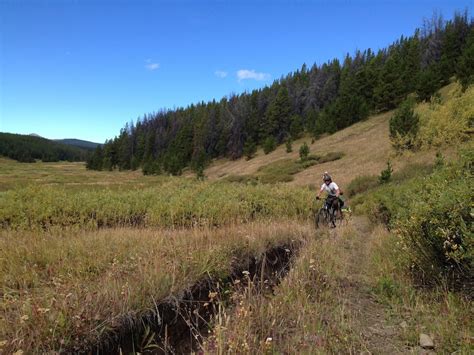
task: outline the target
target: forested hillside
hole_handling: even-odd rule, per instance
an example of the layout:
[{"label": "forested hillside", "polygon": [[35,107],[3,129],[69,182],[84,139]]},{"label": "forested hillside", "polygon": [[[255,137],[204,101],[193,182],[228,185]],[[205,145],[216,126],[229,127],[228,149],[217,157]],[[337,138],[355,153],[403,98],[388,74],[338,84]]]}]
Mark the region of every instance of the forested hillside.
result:
[{"label": "forested hillside", "polygon": [[42,160],[43,162],[66,161],[84,161],[88,158],[90,154],[87,150],[55,142],[38,136],[4,133],[0,133],[0,156],[3,156],[23,162],[33,162],[37,159]]},{"label": "forested hillside", "polygon": [[62,144],[69,145],[75,147],[82,148],[88,150],[94,150],[101,144],[88,141],[76,139],[59,139],[54,141]]},{"label": "forested hillside", "polygon": [[438,16],[427,22],[410,37],[402,37],[389,46],[376,52],[369,48],[346,56],[342,63],[337,58],[321,65],[303,66],[265,88],[223,98],[219,101],[203,102],[174,110],[165,110],[145,115],[135,123],[126,124],[118,136],[97,149],[86,165],[90,170],[135,169],[142,167],[145,174],[165,172],[179,175],[184,167],[189,166],[200,173],[210,160],[217,157],[239,158],[244,154],[250,157],[259,144],[268,152],[287,139],[295,139],[305,131],[317,136],[324,133],[332,133],[364,119],[370,114],[390,110],[396,107],[409,95],[413,93],[419,101],[427,100],[454,76],[460,81],[464,88],[474,81],[474,22],[467,13],[455,14],[452,20],[444,21]]}]

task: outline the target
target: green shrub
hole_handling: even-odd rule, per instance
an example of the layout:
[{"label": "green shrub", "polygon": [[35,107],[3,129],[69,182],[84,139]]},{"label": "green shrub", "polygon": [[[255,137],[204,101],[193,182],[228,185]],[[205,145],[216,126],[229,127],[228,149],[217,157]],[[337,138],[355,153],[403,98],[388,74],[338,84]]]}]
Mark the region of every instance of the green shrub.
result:
[{"label": "green shrub", "polygon": [[323,163],[337,160],[341,159],[344,155],[344,153],[342,152],[330,152],[319,158],[319,163]]},{"label": "green shrub", "polygon": [[291,159],[282,159],[277,161],[276,161],[260,167],[257,172],[258,179],[263,183],[267,183],[288,182],[293,180],[293,175],[297,173],[302,170],[301,166],[298,162]]},{"label": "green shrub", "polygon": [[377,186],[379,186],[379,177],[372,175],[365,175],[363,176],[359,176],[355,178],[347,185],[346,192],[349,197],[351,197],[357,194],[364,192]]},{"label": "green shrub", "polygon": [[401,293],[399,284],[391,277],[389,276],[382,276],[377,282],[376,286],[374,291],[379,295],[388,300],[391,300],[395,298],[400,298]]},{"label": "green shrub", "polygon": [[318,162],[317,160],[312,160],[308,159],[299,163],[302,168],[303,169],[301,170],[306,169],[319,163]]},{"label": "green shrub", "polygon": [[386,169],[382,170],[379,178],[379,182],[382,183],[386,183],[390,181],[392,176],[393,170],[390,161],[389,162],[388,160]]},{"label": "green shrub", "polygon": [[237,183],[248,184],[252,184],[254,185],[258,183],[258,179],[255,176],[251,175],[227,175],[223,180],[228,182]]},{"label": "green shrub", "polygon": [[290,137],[286,142],[286,151],[287,153],[291,153],[292,151],[292,141]]},{"label": "green shrub", "polygon": [[255,176],[260,182],[265,183],[269,183],[288,182],[293,180],[293,175],[294,175],[303,170],[318,163],[318,161],[314,159],[308,159],[304,161],[298,161],[290,159],[282,159],[277,161],[273,162],[259,168]]},{"label": "green shrub", "polygon": [[436,154],[435,163],[435,168],[438,169],[439,169],[445,166],[445,161],[443,156],[441,152],[438,151]]},{"label": "green shrub", "polygon": [[399,210],[394,225],[401,240],[410,257],[419,278],[426,283],[436,282],[441,277],[448,277],[449,281],[453,282],[458,285],[472,276],[474,271],[474,235],[472,229],[473,218],[472,211],[472,205],[474,187],[472,182],[470,162],[464,161],[464,163],[439,170],[427,178],[419,179],[411,184],[411,190],[404,189],[403,196],[409,199],[408,195],[414,191],[423,191],[422,196],[413,197],[405,209]]},{"label": "green shrub", "polygon": [[270,136],[265,139],[263,143],[263,149],[265,154],[268,154],[276,149],[276,141],[274,137]]},{"label": "green shrub", "polygon": [[305,141],[302,146],[301,144],[299,151],[299,154],[301,161],[305,161],[307,158],[310,152],[309,147]]},{"label": "green shrub", "polygon": [[156,161],[148,161],[143,164],[142,171],[143,175],[158,175],[162,173],[161,165]]},{"label": "green shrub", "polygon": [[306,161],[314,161],[315,163],[319,163],[320,159],[321,161],[321,156],[312,154],[309,154],[306,159]]},{"label": "green shrub", "polygon": [[412,163],[406,165],[399,170],[393,173],[391,177],[391,181],[396,182],[401,182],[417,177],[430,175],[433,171],[433,166],[429,164],[416,163]]}]

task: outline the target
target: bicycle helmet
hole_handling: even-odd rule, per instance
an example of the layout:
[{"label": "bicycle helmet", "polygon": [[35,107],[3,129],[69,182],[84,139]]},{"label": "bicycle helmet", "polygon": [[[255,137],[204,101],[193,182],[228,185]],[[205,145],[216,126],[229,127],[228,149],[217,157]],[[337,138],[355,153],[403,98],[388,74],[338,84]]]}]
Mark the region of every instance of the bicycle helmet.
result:
[{"label": "bicycle helmet", "polygon": [[324,172],[323,177],[323,181],[325,182],[330,181],[328,182],[332,182],[332,179],[328,172],[326,172],[328,171]]}]

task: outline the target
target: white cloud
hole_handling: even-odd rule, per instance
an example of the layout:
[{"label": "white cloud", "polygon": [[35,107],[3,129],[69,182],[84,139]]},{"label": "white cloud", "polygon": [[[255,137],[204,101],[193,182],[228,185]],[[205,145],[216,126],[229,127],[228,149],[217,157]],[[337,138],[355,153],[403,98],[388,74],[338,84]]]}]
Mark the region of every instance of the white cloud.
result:
[{"label": "white cloud", "polygon": [[264,81],[270,79],[270,74],[267,73],[257,72],[254,70],[242,69],[237,71],[237,77],[239,82],[243,80],[251,79],[259,81]]},{"label": "white cloud", "polygon": [[145,66],[145,68],[151,71],[153,71],[159,68],[161,64],[153,62],[152,61],[151,59],[148,59],[144,62],[148,63]]},{"label": "white cloud", "polygon": [[229,74],[225,71],[220,70],[216,70],[214,73],[217,77],[222,78],[228,77],[226,76]]}]

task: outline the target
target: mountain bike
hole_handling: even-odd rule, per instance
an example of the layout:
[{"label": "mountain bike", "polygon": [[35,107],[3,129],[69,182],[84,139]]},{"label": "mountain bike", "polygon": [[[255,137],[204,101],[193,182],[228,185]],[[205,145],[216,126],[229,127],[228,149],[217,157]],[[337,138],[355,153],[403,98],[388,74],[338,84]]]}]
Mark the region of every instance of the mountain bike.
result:
[{"label": "mountain bike", "polygon": [[333,206],[333,204],[332,203],[329,207],[325,200],[322,207],[316,213],[314,217],[315,227],[316,229],[330,226],[334,228],[335,226],[336,228],[335,220],[336,222],[336,210]]}]

